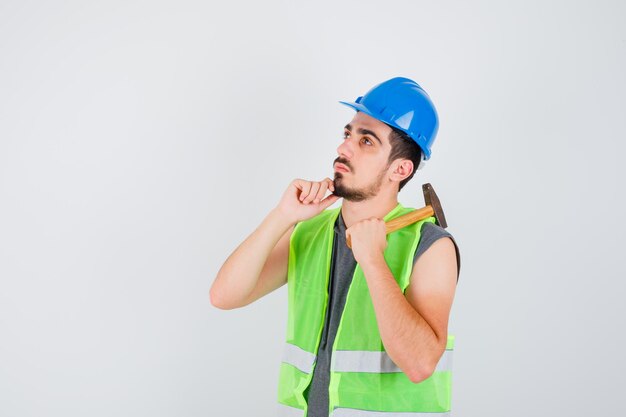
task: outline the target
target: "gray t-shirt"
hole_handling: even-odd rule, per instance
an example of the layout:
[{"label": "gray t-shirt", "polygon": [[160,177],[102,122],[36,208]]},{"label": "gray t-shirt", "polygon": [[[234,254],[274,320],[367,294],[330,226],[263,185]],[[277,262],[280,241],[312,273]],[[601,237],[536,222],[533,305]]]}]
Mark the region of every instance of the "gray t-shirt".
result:
[{"label": "gray t-shirt", "polygon": [[[346,228],[341,211],[334,226],[335,233],[329,288],[328,311],[321,338],[312,380],[304,393],[308,406],[307,417],[328,417],[328,390],[330,375],[330,362],[332,348],[349,287],[356,267],[356,262],[351,249],[346,246],[345,232]],[[440,226],[432,223],[423,223],[420,239],[414,257],[414,263],[420,255],[438,239],[444,237],[450,237],[455,245],[457,261],[457,282],[460,271],[460,253],[457,245],[450,233]]]}]

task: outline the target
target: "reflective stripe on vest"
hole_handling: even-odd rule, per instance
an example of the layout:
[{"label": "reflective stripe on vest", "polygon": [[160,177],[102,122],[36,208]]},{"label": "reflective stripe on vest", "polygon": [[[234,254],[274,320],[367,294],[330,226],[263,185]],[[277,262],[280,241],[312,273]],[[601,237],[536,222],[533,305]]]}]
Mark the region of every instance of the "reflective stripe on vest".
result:
[{"label": "reflective stripe on vest", "polygon": [[448,417],[452,414],[449,411],[445,412],[391,412],[371,411],[346,408],[337,408],[332,412],[331,417]]},{"label": "reflective stripe on vest", "polygon": [[295,345],[289,343],[285,343],[283,357],[281,362],[287,363],[291,365],[308,374],[312,372],[314,363],[315,363],[316,355],[306,351]]},{"label": "reflective stripe on vest", "polygon": [[[355,372],[384,373],[403,372],[391,359],[385,351],[356,351],[336,350],[333,354],[331,370],[335,372]],[[445,350],[436,367],[435,371],[451,371],[452,367],[452,356],[453,350]]]}]

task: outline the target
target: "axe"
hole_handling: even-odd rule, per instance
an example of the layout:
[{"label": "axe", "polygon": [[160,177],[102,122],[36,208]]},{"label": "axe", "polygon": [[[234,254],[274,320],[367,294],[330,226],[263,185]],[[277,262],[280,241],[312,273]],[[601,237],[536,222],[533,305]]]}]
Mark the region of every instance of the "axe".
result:
[{"label": "axe", "polygon": [[[431,216],[434,216],[437,224],[443,228],[447,227],[445,216],[438,197],[430,183],[426,183],[422,185],[423,194],[426,206],[415,210],[393,219],[386,222],[386,234],[396,231],[404,227]],[[351,249],[351,240],[349,235],[346,240],[347,246]]]}]

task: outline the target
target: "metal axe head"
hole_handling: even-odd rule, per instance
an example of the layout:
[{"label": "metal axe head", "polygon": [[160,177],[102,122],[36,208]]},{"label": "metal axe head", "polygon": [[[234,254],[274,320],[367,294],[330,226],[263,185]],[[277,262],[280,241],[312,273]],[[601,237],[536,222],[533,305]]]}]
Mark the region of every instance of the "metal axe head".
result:
[{"label": "metal axe head", "polygon": [[445,217],[440,201],[438,197],[430,183],[426,183],[422,185],[425,204],[431,206],[433,210],[436,221],[438,225],[445,229],[447,227],[447,223]]}]

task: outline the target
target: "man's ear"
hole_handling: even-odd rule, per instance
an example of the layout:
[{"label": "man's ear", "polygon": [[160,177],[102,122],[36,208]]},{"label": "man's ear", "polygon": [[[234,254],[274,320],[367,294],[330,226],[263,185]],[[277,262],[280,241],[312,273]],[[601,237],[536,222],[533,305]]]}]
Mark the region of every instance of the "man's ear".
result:
[{"label": "man's ear", "polygon": [[412,161],[408,159],[400,159],[394,162],[397,165],[393,171],[393,174],[399,182],[410,176],[414,169],[414,166]]}]

